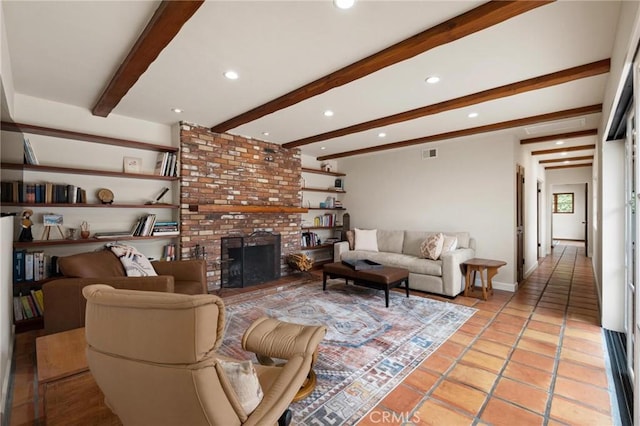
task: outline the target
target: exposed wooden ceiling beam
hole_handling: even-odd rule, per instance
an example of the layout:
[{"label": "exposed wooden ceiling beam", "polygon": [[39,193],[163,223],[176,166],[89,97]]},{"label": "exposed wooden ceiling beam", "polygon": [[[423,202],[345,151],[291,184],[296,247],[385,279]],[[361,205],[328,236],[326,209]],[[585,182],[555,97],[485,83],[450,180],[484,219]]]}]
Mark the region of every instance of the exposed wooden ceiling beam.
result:
[{"label": "exposed wooden ceiling beam", "polygon": [[597,129],[590,129],[587,130],[558,134],[539,137],[523,139],[521,139],[520,144],[525,144],[545,142],[556,140],[567,139],[595,135],[597,135]]},{"label": "exposed wooden ceiling beam", "polygon": [[540,164],[552,163],[568,161],[574,161],[593,160],[594,158],[593,154],[589,156],[585,156],[573,157],[566,158],[568,157],[554,159],[544,160],[539,161]]},{"label": "exposed wooden ceiling beam", "polygon": [[603,60],[580,66],[502,86],[408,111],[381,118],[316,135],[283,144],[284,148],[293,148],[317,142],[390,125],[468,106],[544,88],[584,78],[609,72],[610,66],[610,59]]},{"label": "exposed wooden ceiling beam", "polygon": [[570,165],[557,166],[553,166],[545,167],[545,170],[560,169],[572,168],[585,167],[592,167],[593,164],[591,163],[586,163],[582,164]]},{"label": "exposed wooden ceiling beam", "polygon": [[434,48],[454,41],[497,24],[541,6],[551,3],[556,0],[549,1],[491,1],[413,36],[376,53],[318,79],[275,99],[221,123],[212,126],[211,131],[220,133],[224,132],[267,115],[361,78],[394,64],[404,61]]},{"label": "exposed wooden ceiling beam", "polygon": [[568,147],[551,149],[542,150],[536,151],[532,151],[530,155],[542,155],[574,151],[579,151],[584,150],[595,149],[596,144],[591,144],[589,145],[585,145]]},{"label": "exposed wooden ceiling beam", "polygon": [[[318,157],[318,161],[340,158],[393,149],[455,138],[511,128],[543,122],[557,120],[601,112],[602,110],[602,104],[588,106],[560,111],[487,125],[438,134],[409,140],[376,146]],[[569,150],[568,147],[563,150]]]},{"label": "exposed wooden ceiling beam", "polygon": [[177,34],[182,27],[205,1],[203,0],[183,0],[179,1],[163,0],[144,30],[114,75],[92,110],[93,115],[104,117],[108,116],[145,71]]}]

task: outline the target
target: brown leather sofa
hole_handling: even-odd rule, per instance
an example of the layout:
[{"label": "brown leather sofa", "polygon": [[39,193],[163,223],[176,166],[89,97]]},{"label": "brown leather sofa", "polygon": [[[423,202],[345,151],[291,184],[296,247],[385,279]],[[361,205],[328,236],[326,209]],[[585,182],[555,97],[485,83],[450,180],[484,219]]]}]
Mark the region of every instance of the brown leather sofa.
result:
[{"label": "brown leather sofa", "polygon": [[155,261],[151,263],[159,276],[127,277],[120,261],[109,249],[100,251],[83,253],[58,258],[58,265],[64,277],[46,283],[42,286],[45,306],[44,323],[45,334],[51,334],[84,326],[86,301],[82,294],[82,289],[89,284],[106,284],[115,288],[188,294],[208,294],[206,279],[206,263],[202,260],[187,260],[167,262]]}]

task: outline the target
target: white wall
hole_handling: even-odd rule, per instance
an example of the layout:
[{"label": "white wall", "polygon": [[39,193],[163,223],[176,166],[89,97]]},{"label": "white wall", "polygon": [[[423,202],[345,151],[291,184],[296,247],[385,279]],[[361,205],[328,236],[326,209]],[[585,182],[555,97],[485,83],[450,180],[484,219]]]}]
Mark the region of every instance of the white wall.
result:
[{"label": "white wall", "polygon": [[[388,151],[383,153],[362,155],[338,160],[339,171],[346,172],[344,204],[351,216],[351,227],[437,231],[468,231],[476,240],[478,257],[506,260],[507,265],[500,269],[493,282],[513,286],[515,282],[515,170],[517,141],[511,137],[498,133],[491,136],[483,136],[454,140],[444,143],[423,145]],[[421,149],[438,147],[438,158],[421,160]]]},{"label": "white wall", "polygon": [[12,286],[13,279],[12,256],[12,242],[13,222],[14,218],[12,216],[0,217],[0,388],[0,418],[3,424],[6,417],[5,409],[11,365],[11,361],[13,350],[13,338],[14,336],[12,299],[13,301]]},{"label": "white wall", "polygon": [[9,48],[6,33],[6,28],[4,20],[4,13],[2,5],[0,3],[0,83],[0,87],[2,94],[2,107],[3,115],[7,114],[11,116],[13,108],[14,92],[14,87]]},{"label": "white wall", "polygon": [[552,213],[552,238],[557,239],[577,240],[580,241],[585,239],[585,225],[583,222],[587,219],[585,204],[585,184],[558,184],[551,186],[551,197],[556,193],[573,193],[574,205],[573,213]]}]

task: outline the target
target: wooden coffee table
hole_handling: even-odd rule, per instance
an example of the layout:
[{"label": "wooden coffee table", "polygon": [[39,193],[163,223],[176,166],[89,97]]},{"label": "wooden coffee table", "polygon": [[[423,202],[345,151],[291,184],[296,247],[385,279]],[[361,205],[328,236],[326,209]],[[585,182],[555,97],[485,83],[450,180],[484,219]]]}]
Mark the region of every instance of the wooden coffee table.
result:
[{"label": "wooden coffee table", "polygon": [[44,410],[47,425],[89,424],[94,425],[122,425],[118,417],[114,415],[104,402],[104,396],[95,381],[89,369],[85,353],[86,345],[84,327],[36,338],[37,373],[39,386],[42,386],[44,393]]},{"label": "wooden coffee table", "polygon": [[385,306],[389,307],[389,290],[405,282],[406,296],[409,297],[409,282],[408,277],[409,271],[403,268],[385,267],[378,269],[356,270],[339,262],[324,264],[323,271],[323,291],[325,291],[327,278],[344,278],[348,284],[349,280],[353,280],[354,284],[374,289],[384,290],[385,294]]},{"label": "wooden coffee table", "polygon": [[[465,272],[465,285],[464,296],[468,296],[474,289],[476,272],[480,272],[483,300],[487,300],[487,293],[493,294],[492,277],[496,275],[500,267],[506,265],[506,262],[497,260],[477,258],[473,258],[466,261],[461,264]],[[486,271],[487,278],[485,283],[483,271]],[[473,271],[473,281],[471,278],[471,274]]]}]

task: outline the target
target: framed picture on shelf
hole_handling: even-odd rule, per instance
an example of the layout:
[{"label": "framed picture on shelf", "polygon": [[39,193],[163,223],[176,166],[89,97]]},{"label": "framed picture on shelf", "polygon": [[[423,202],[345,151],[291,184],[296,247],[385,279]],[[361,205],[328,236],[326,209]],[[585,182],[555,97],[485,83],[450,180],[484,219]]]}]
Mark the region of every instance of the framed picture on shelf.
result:
[{"label": "framed picture on shelf", "polygon": [[142,161],[141,158],[133,157],[123,157],[123,171],[126,173],[140,173],[141,171],[141,165]]},{"label": "framed picture on shelf", "polygon": [[61,226],[63,223],[63,215],[55,214],[44,214],[43,217],[43,225],[46,227],[57,226]]}]

